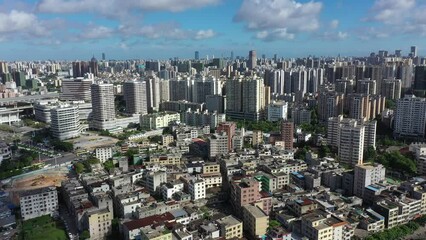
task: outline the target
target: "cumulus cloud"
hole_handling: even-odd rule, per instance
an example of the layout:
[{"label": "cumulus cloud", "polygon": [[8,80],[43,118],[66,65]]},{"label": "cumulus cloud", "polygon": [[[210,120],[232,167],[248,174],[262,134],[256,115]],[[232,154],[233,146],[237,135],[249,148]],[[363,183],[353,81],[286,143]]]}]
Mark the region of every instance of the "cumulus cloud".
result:
[{"label": "cumulus cloud", "polygon": [[282,40],[291,40],[295,38],[295,34],[287,32],[287,29],[283,28],[285,29],[276,29],[268,31],[268,30],[257,32],[256,37],[256,38],[267,41]]},{"label": "cumulus cloud", "polygon": [[305,3],[298,2],[294,0],[272,0],[268,1],[258,0],[243,0],[242,5],[234,17],[234,21],[244,23],[247,29],[257,32],[257,37],[263,39],[268,39],[268,37],[276,35],[279,39],[288,38],[292,39],[296,33],[303,32],[309,32],[317,30],[320,26],[319,16],[322,9],[322,3],[313,1]]},{"label": "cumulus cloud", "polygon": [[331,29],[335,29],[338,28],[339,24],[339,20],[335,19],[336,20],[332,20],[330,23],[330,27]]},{"label": "cumulus cloud", "polygon": [[111,16],[118,16],[135,10],[146,11],[169,11],[174,12],[183,11],[189,9],[205,7],[206,6],[218,4],[221,0],[199,0],[195,1],[191,0],[162,0],[148,1],[142,0],[138,1],[132,0],[104,0],[100,3],[99,0],[41,0],[37,5],[37,10],[41,12],[50,13],[69,13],[90,12],[94,12],[102,15]]},{"label": "cumulus cloud", "polygon": [[426,21],[424,14],[426,11],[426,4],[424,1],[408,0],[375,0],[373,5],[370,9],[368,15],[365,19],[367,21],[372,21],[382,24],[375,28],[371,27],[367,27],[360,30],[360,38],[366,40],[370,39],[387,37],[396,34],[400,35],[403,34],[414,34],[424,36],[426,35]]},{"label": "cumulus cloud", "polygon": [[26,35],[39,36],[48,35],[50,32],[45,28],[43,23],[34,14],[22,11],[13,10],[8,13],[0,13],[0,33],[5,35],[17,33]]},{"label": "cumulus cloud", "polygon": [[201,40],[211,38],[215,36],[216,34],[212,29],[200,30],[197,31],[193,30],[182,29],[177,23],[169,22],[170,23],[165,23],[149,25],[137,26],[139,25],[120,25],[118,30],[122,35],[127,36],[139,36],[150,39],[157,39],[162,38],[172,40],[182,40],[186,39]]},{"label": "cumulus cloud", "polygon": [[334,41],[347,39],[349,35],[347,32],[339,31],[333,32],[335,31],[327,31],[320,34],[319,33],[319,37],[325,40],[329,40]]},{"label": "cumulus cloud", "polygon": [[88,39],[96,39],[107,38],[111,36],[115,33],[115,30],[112,28],[107,27],[103,26],[95,26],[91,24],[89,24],[89,25],[80,35],[79,33],[79,38]]}]

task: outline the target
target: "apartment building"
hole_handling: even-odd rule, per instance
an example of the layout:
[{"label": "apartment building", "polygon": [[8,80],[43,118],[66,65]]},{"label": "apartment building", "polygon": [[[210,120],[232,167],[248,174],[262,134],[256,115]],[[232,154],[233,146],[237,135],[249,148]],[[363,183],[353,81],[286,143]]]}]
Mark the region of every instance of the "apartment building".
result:
[{"label": "apartment building", "polygon": [[26,220],[46,215],[53,215],[58,209],[58,200],[57,191],[55,187],[47,187],[38,189],[25,191],[20,194],[20,199],[21,215],[23,220]]}]

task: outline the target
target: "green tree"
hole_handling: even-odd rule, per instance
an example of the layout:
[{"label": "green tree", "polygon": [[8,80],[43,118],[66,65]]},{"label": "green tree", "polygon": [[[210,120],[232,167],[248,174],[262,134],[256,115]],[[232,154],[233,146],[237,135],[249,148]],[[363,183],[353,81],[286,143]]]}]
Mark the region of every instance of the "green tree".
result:
[{"label": "green tree", "polygon": [[88,230],[84,230],[80,235],[80,240],[90,239],[88,238],[90,238],[90,234]]},{"label": "green tree", "polygon": [[321,159],[322,158],[329,156],[331,153],[331,152],[330,148],[326,145],[321,145],[319,149],[318,155]]},{"label": "green tree", "polygon": [[366,149],[368,150],[365,150],[364,155],[364,162],[374,162],[376,160],[377,154],[376,149],[375,151],[374,147],[370,146]]},{"label": "green tree", "polygon": [[76,172],[76,173],[81,174],[83,171],[84,173],[85,168],[83,164],[79,162],[74,164],[74,168]]},{"label": "green tree", "polygon": [[112,160],[107,160],[106,162],[105,160],[104,167],[107,171],[108,171],[114,168],[115,166]]},{"label": "green tree", "polygon": [[279,222],[276,220],[270,220],[269,223],[269,228],[271,229],[281,226],[280,222]]}]

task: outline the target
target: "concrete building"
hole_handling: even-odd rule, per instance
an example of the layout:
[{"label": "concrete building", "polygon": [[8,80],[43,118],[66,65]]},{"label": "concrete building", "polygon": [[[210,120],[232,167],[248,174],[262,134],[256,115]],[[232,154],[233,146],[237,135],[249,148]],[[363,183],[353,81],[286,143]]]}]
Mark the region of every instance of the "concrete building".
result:
[{"label": "concrete building", "polygon": [[0,124],[5,124],[10,125],[21,121],[20,114],[22,111],[21,109],[13,108],[0,108]]},{"label": "concrete building", "polygon": [[126,103],[126,112],[130,114],[147,114],[148,112],[147,97],[147,92],[146,94],[147,89],[146,82],[133,80],[134,81],[128,81],[124,82],[123,87],[123,93],[124,99]]},{"label": "concrete building", "polygon": [[360,119],[371,120],[369,119],[376,117],[370,115],[371,111],[370,108],[370,104],[369,95],[363,94],[350,94],[347,99],[349,107],[349,117],[355,119]]},{"label": "concrete building", "polygon": [[91,239],[96,240],[100,240],[104,239],[111,234],[112,228],[113,212],[107,209],[108,208],[102,208],[104,209],[100,209],[93,211],[91,211],[87,213],[87,224],[86,228],[89,230],[90,238]]},{"label": "concrete building", "polygon": [[256,68],[257,64],[257,57],[256,52],[255,50],[251,50],[250,52],[249,50],[249,57],[247,66],[249,69],[253,69]]},{"label": "concrete building", "polygon": [[52,133],[52,136],[60,140],[64,140],[79,137],[81,130],[79,116],[79,110],[77,106],[65,105],[58,105],[50,110],[51,120],[50,132]]},{"label": "concrete building", "polygon": [[275,122],[281,120],[287,120],[288,110],[288,103],[286,102],[276,102],[269,104],[267,107],[267,120],[270,121]]},{"label": "concrete building", "polygon": [[356,92],[360,94],[373,94],[371,95],[377,94],[377,85],[376,80],[366,79],[362,79],[364,80],[358,80],[356,84],[357,87]]},{"label": "concrete building", "polygon": [[191,199],[194,201],[201,200],[199,199],[204,199],[206,196],[206,190],[205,181],[202,179],[190,179],[187,184],[188,191],[191,196]]},{"label": "concrete building", "polygon": [[364,146],[365,126],[361,125],[358,125],[356,121],[352,120],[345,126],[339,129],[338,155],[342,163],[345,163],[353,166],[358,164],[362,164],[363,162]]},{"label": "concrete building", "polygon": [[294,107],[292,111],[292,121],[293,121],[295,125],[300,125],[305,123],[307,124],[311,124],[311,111],[305,107]]},{"label": "concrete building", "polygon": [[236,119],[258,120],[262,118],[263,113],[265,106],[269,104],[269,87],[264,87],[263,79],[256,77],[249,78],[237,78],[231,79],[226,81],[226,114],[230,117]]},{"label": "concrete building", "polygon": [[168,127],[170,123],[175,122],[180,122],[180,115],[179,113],[171,112],[159,112],[161,113],[157,113],[142,115],[140,117],[140,124],[142,128],[149,129],[156,129],[161,128]]},{"label": "concrete building", "polygon": [[281,140],[284,141],[284,149],[287,150],[293,150],[294,129],[294,123],[290,121],[283,121],[281,124]]},{"label": "concrete building", "polygon": [[21,215],[23,220],[26,220],[46,215],[52,215],[56,213],[58,209],[58,199],[57,192],[55,187],[47,187],[43,188],[25,191],[20,194],[20,199]]},{"label": "concrete building", "polygon": [[94,84],[91,86],[92,108],[92,116],[89,122],[89,127],[93,129],[102,130],[108,130],[112,129],[116,127],[115,105],[113,91],[113,84],[100,83],[98,84]]},{"label": "concrete building", "polygon": [[385,172],[386,170],[384,166],[380,164],[359,164],[361,165],[356,165],[354,169],[354,194],[357,196],[362,198],[364,194],[364,189],[368,186],[379,182],[385,180]]},{"label": "concrete building", "polygon": [[235,238],[239,239],[243,237],[243,223],[231,215],[224,217],[216,221],[220,228],[220,236],[226,239],[231,239]]},{"label": "concrete building", "polygon": [[76,79],[66,79],[62,80],[62,85],[60,97],[59,96],[60,100],[69,101],[91,101],[91,86],[93,83],[93,79],[90,79],[78,78]]},{"label": "concrete building", "polygon": [[113,147],[111,146],[106,146],[102,147],[97,147],[95,150],[95,154],[96,158],[100,160],[101,163],[103,163],[109,159],[113,157]]},{"label": "concrete building", "polygon": [[382,88],[381,95],[385,96],[388,99],[397,100],[401,98],[402,84],[401,79],[384,79],[382,83]]},{"label": "concrete building", "polygon": [[344,101],[343,103],[344,96],[342,93],[338,93],[334,91],[326,90],[324,91],[320,91],[318,98],[318,116],[320,121],[327,122],[330,117],[336,117],[339,115],[343,114],[343,109]]},{"label": "concrete building", "polygon": [[233,149],[232,140],[235,135],[237,127],[235,122],[224,122],[219,124],[216,130],[217,133],[226,133],[226,135],[228,138],[227,142],[228,148],[228,150],[232,150]]},{"label": "concrete building", "polygon": [[163,171],[154,172],[150,171],[144,172],[142,180],[142,181],[145,187],[152,193],[156,191],[157,189],[161,184],[162,183],[166,183],[167,181],[167,173]]},{"label": "concrete building", "polygon": [[418,98],[413,95],[406,95],[405,97],[397,101],[397,106],[394,123],[395,123],[394,130],[394,134],[398,137],[402,137],[425,138],[426,110],[426,98]]},{"label": "concrete building", "polygon": [[248,233],[252,239],[261,239],[265,238],[269,225],[269,216],[264,213],[259,207],[252,205],[246,205],[244,206],[243,207],[243,215],[244,231]]},{"label": "concrete building", "polygon": [[221,155],[225,155],[229,153],[230,149],[228,147],[228,136],[224,133],[220,134],[213,134],[213,135],[209,137],[208,141],[209,147],[209,157],[213,158],[214,157]]},{"label": "concrete building", "polygon": [[210,112],[225,113],[226,107],[226,99],[224,96],[220,95],[207,95],[206,98],[206,109]]},{"label": "concrete building", "polygon": [[[161,81],[157,76],[153,75],[154,76],[149,76],[145,78],[146,88],[146,96],[147,110],[151,112],[152,111],[158,111],[160,106],[161,100],[162,100]],[[167,96],[164,97],[167,98]]]}]

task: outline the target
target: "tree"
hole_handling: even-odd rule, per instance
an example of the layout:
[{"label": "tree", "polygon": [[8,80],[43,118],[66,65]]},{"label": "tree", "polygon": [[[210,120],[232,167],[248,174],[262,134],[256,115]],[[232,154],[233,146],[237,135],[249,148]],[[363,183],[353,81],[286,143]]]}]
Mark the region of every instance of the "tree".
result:
[{"label": "tree", "polygon": [[107,171],[108,171],[114,168],[115,166],[112,160],[107,160],[106,162],[105,160],[104,167]]},{"label": "tree", "polygon": [[276,220],[270,220],[269,223],[269,228],[271,229],[281,226],[280,222],[279,222]]},{"label": "tree", "polygon": [[321,145],[321,147],[319,149],[319,157],[322,158],[329,156],[331,152],[330,148],[326,145]]},{"label": "tree", "polygon": [[365,152],[364,153],[364,162],[374,162],[376,160],[377,154],[375,149],[373,148],[375,147],[369,146]]},{"label": "tree", "polygon": [[80,240],[90,239],[88,238],[90,238],[90,234],[88,230],[84,230],[80,235]]},{"label": "tree", "polygon": [[76,172],[76,173],[81,174],[85,169],[84,165],[81,163],[79,162],[74,164],[74,168]]},{"label": "tree", "polygon": [[386,168],[403,173],[406,173],[410,175],[414,175],[416,173],[417,169],[415,161],[403,155],[398,151],[394,151],[390,153],[385,153],[380,155],[376,157],[376,162],[383,164]]}]

